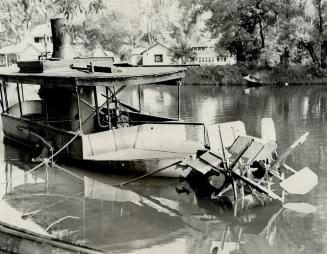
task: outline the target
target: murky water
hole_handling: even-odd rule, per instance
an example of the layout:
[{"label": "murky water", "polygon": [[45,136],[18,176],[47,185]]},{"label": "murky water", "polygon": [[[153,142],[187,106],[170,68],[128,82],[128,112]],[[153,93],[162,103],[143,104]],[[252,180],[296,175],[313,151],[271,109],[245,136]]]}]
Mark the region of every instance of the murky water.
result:
[{"label": "murky water", "polygon": [[[199,199],[185,183],[180,183],[178,179],[167,179],[149,178],[129,185],[123,188],[113,186],[130,178],[113,176],[98,172],[60,165],[64,168],[41,168],[30,173],[23,174],[34,165],[23,160],[27,155],[27,151],[9,143],[0,145],[0,220],[21,227],[37,232],[54,236],[63,240],[81,244],[113,253],[247,253],[327,253],[327,186],[326,182],[327,130],[327,87],[303,87],[261,88],[246,94],[243,88],[183,87],[181,98],[181,117],[187,121],[199,121],[208,124],[237,120],[244,121],[248,134],[260,137],[260,120],[264,117],[274,118],[280,153],[307,131],[311,132],[307,142],[294,153],[294,161],[289,162],[298,169],[308,166],[319,175],[319,184],[313,191],[304,196],[289,197],[287,203],[302,203],[298,206],[292,205],[282,206],[278,203],[271,203],[264,207],[236,209],[230,203]],[[141,107],[148,112],[164,115],[177,116],[176,101],[176,92],[171,88],[161,88],[146,86],[143,90],[144,102]],[[137,106],[136,91],[130,91],[127,101]],[[24,220],[21,215],[31,213]]]}]

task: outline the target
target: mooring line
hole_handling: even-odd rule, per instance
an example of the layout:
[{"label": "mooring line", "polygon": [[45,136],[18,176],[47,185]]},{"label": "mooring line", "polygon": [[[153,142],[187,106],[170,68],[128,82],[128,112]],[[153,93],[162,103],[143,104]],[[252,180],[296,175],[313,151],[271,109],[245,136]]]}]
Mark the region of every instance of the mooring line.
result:
[{"label": "mooring line", "polygon": [[[56,156],[72,143],[81,133],[79,130],[74,137],[70,140],[61,148],[55,153],[48,158],[44,159],[41,163],[29,170],[25,172],[24,173],[23,175],[30,173],[35,170],[46,164],[47,164]],[[0,184],[5,184],[9,181],[3,181],[5,182],[0,182]],[[22,176],[20,176],[19,177],[9,180],[11,181],[17,179]]]},{"label": "mooring line", "polygon": [[175,162],[160,168],[145,174],[141,176],[135,178],[126,182],[125,182],[118,184],[112,185],[115,187],[119,187],[124,186],[149,176],[164,170],[175,165],[176,165],[180,163],[184,161],[183,160],[179,160]]}]

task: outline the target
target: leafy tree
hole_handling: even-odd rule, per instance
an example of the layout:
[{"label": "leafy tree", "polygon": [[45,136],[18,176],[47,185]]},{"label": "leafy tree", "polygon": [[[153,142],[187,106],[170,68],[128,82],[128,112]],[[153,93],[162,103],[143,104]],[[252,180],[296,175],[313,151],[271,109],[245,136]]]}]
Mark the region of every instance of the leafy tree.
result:
[{"label": "leafy tree", "polygon": [[185,63],[189,60],[194,60],[194,59],[196,55],[192,50],[187,40],[180,39],[175,45],[171,47],[172,53],[172,58],[176,60],[176,61],[181,60],[182,64],[187,64]]}]

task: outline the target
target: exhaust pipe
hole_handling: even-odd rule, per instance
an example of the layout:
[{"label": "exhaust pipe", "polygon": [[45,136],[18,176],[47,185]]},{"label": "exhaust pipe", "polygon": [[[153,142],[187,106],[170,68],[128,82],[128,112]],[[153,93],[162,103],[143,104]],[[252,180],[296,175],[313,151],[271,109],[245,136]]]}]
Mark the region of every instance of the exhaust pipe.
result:
[{"label": "exhaust pipe", "polygon": [[74,55],[73,50],[72,37],[68,28],[67,23],[67,19],[63,18],[54,18],[56,19],[51,19],[51,26],[53,42],[53,48],[52,59],[73,59]]}]

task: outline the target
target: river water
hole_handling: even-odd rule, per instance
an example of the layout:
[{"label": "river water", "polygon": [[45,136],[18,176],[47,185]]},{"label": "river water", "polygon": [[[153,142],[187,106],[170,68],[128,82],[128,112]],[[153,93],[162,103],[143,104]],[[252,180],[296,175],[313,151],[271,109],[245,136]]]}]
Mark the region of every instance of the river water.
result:
[{"label": "river water", "polygon": [[[203,254],[230,253],[327,253],[327,160],[327,88],[318,86],[270,88],[260,88],[247,91],[240,87],[226,88],[185,86],[181,88],[181,118],[187,121],[196,121],[211,124],[239,120],[244,122],[249,135],[260,136],[260,120],[265,117],[272,117],[275,123],[279,154],[306,132],[310,133],[305,144],[295,151],[289,163],[298,170],[308,165],[319,177],[319,183],[311,192],[303,196],[288,196],[284,207],[276,201],[261,207],[237,209],[228,203],[202,199],[195,195],[192,190],[176,179],[149,178],[129,185],[123,188],[117,188],[112,185],[131,179],[123,176],[111,176],[107,174],[60,164],[62,168],[41,168],[30,173],[23,174],[34,165],[26,161],[27,151],[8,142],[0,145],[0,220],[24,228],[43,234],[50,235],[63,240],[84,245],[112,253],[199,253]],[[142,109],[150,113],[177,117],[177,93],[173,88],[165,87],[144,86]],[[137,106],[136,90],[130,90],[121,95],[128,102]],[[31,213],[28,217],[23,219],[21,215]]]}]

